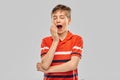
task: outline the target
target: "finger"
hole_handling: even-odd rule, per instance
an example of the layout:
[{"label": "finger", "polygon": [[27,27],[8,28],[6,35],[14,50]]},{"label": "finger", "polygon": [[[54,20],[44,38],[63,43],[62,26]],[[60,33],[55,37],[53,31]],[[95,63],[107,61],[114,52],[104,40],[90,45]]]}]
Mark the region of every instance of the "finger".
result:
[{"label": "finger", "polygon": [[42,65],[39,64],[38,63],[36,67],[38,68]]},{"label": "finger", "polygon": [[38,64],[37,62],[36,67],[38,67],[39,63]]},{"label": "finger", "polygon": [[39,67],[38,69],[37,67],[37,71],[41,71],[43,70]]},{"label": "finger", "polygon": [[37,69],[37,71],[40,71],[40,66],[38,66]]},{"label": "finger", "polygon": [[52,26],[56,26],[55,23],[52,23]]},{"label": "finger", "polygon": [[39,68],[41,66],[39,62],[36,64],[36,68]]},{"label": "finger", "polygon": [[56,30],[57,28],[55,24],[53,22],[51,27]]},{"label": "finger", "polygon": [[37,70],[38,71],[40,71],[38,67]]}]

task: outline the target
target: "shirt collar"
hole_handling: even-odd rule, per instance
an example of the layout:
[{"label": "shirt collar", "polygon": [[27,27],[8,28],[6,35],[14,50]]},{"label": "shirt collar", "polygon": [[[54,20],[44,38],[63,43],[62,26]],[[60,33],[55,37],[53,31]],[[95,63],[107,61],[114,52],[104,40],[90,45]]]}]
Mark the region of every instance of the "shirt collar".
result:
[{"label": "shirt collar", "polygon": [[69,31],[68,31],[67,35],[63,41],[60,42],[65,42],[70,39],[72,39],[70,38],[74,35]]},{"label": "shirt collar", "polygon": [[69,30],[68,33],[66,37],[66,40],[70,39],[73,35]]}]

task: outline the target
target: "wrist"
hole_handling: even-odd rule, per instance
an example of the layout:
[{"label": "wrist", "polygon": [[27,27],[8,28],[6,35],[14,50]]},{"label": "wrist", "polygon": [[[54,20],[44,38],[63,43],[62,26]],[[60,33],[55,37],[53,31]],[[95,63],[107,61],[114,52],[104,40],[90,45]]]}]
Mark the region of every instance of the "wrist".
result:
[{"label": "wrist", "polygon": [[58,43],[59,41],[59,39],[53,39],[53,43]]}]

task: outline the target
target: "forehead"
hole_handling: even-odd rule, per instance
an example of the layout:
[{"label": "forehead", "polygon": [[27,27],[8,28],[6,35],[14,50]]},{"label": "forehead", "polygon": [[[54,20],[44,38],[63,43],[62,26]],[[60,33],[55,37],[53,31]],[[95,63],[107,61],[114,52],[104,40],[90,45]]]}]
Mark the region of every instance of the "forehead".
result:
[{"label": "forehead", "polygon": [[58,10],[56,11],[52,14],[53,18],[55,16],[60,16],[61,15],[66,16],[67,12],[68,11],[62,10]]}]

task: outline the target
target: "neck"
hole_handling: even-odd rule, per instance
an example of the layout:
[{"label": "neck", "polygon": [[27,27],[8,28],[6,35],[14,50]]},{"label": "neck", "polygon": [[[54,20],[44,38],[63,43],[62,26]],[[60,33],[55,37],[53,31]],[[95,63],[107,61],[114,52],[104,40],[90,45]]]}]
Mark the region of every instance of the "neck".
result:
[{"label": "neck", "polygon": [[63,32],[62,34],[58,34],[61,41],[62,40],[63,41],[65,39],[67,35],[68,31]]}]

